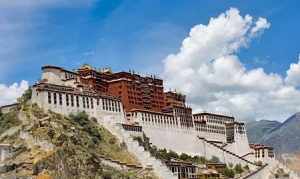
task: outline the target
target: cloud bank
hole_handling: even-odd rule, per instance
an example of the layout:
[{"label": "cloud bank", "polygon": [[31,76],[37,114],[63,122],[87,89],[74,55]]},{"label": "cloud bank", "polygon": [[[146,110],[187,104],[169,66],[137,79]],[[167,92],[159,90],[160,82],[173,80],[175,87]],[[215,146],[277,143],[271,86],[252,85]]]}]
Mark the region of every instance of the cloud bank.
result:
[{"label": "cloud bank", "polygon": [[300,93],[296,87],[300,85],[300,62],[291,65],[285,78],[275,73],[266,73],[263,68],[258,68],[249,70],[242,64],[238,56],[238,51],[242,48],[247,48],[253,38],[258,37],[272,25],[266,19],[261,17],[256,19],[249,15],[241,16],[238,9],[231,8],[217,17],[211,19],[207,25],[200,24],[193,27],[190,31],[189,35],[183,41],[180,49],[178,53],[168,55],[164,61],[164,70],[163,75],[169,88],[176,89],[187,94],[192,105],[196,111],[207,111],[218,112],[235,115],[241,120],[265,119],[276,120],[282,120],[288,116],[295,112],[300,111]]},{"label": "cloud bank", "polygon": [[13,85],[8,86],[4,84],[0,84],[0,106],[10,104],[16,102],[16,99],[22,95],[27,88],[28,90],[29,85],[27,81],[21,81],[18,85],[18,83],[11,84]]}]

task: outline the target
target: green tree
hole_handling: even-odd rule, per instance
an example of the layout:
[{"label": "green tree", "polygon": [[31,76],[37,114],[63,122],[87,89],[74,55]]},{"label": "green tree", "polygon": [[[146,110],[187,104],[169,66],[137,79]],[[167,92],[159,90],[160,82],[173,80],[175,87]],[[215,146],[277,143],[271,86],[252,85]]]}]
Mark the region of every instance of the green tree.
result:
[{"label": "green tree", "polygon": [[243,168],[242,168],[241,164],[236,164],[234,168],[235,172],[238,174],[240,174],[244,172]]},{"label": "green tree", "polygon": [[229,178],[234,178],[235,174],[234,170],[230,168],[229,168],[226,166],[223,172],[223,175]]},{"label": "green tree", "polygon": [[169,160],[170,159],[174,158],[175,159],[179,159],[179,157],[177,153],[171,150],[169,150],[168,155]]},{"label": "green tree", "polygon": [[179,158],[184,161],[188,161],[191,160],[191,156],[187,155],[186,153],[182,153]]}]

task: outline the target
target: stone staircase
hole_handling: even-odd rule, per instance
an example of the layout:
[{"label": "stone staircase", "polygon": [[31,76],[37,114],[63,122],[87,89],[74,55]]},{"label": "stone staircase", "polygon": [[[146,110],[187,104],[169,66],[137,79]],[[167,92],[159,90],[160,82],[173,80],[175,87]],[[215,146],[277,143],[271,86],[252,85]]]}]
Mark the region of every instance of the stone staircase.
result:
[{"label": "stone staircase", "polygon": [[127,146],[128,151],[134,154],[141,163],[144,169],[145,168],[152,168],[154,172],[159,178],[164,179],[177,179],[177,178],[169,169],[164,163],[157,159],[151,156],[151,154],[147,151],[145,151],[143,147],[139,145],[137,141],[133,140],[133,139],[127,131],[125,131],[121,125],[117,123],[117,121],[113,119],[105,119],[105,118],[101,120],[98,119],[98,123],[102,125],[114,135],[121,141],[124,142]]}]

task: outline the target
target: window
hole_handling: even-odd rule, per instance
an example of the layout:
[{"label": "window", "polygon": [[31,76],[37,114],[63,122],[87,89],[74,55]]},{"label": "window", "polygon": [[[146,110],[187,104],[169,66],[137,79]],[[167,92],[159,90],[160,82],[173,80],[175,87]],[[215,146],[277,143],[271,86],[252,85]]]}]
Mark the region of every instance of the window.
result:
[{"label": "window", "polygon": [[110,112],[111,110],[111,100],[108,100],[109,110]]},{"label": "window", "polygon": [[69,106],[69,96],[70,95],[66,94],[66,105]]},{"label": "window", "polygon": [[73,108],[74,104],[74,97],[72,93],[71,98],[71,105]]},{"label": "window", "polygon": [[89,97],[86,97],[86,105],[88,109],[89,107]]},{"label": "window", "polygon": [[82,97],[83,103],[83,108],[85,108],[85,97],[84,96]]},{"label": "window", "polygon": [[79,96],[76,96],[76,104],[78,108],[79,106]]},{"label": "window", "polygon": [[59,104],[62,105],[62,95],[63,94],[59,93]]},{"label": "window", "polygon": [[104,111],[105,109],[105,99],[102,99],[102,107]]},{"label": "window", "polygon": [[48,103],[51,104],[51,94],[52,93],[48,92]]},{"label": "window", "polygon": [[91,99],[90,97],[91,107],[93,110],[94,106],[93,102],[94,102],[92,97]]},{"label": "window", "polygon": [[55,92],[54,95],[54,104],[57,104],[57,96]]},{"label": "window", "polygon": [[99,99],[98,97],[96,101],[97,105],[98,107],[99,105]]}]

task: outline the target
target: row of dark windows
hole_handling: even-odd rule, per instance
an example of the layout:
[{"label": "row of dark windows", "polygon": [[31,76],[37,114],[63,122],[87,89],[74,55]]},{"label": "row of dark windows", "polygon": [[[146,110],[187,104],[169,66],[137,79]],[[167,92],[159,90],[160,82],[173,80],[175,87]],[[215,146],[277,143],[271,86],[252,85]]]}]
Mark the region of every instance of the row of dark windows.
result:
[{"label": "row of dark windows", "polygon": [[145,116],[142,112],[142,121],[149,122],[157,123],[170,124],[172,125],[175,124],[177,125],[177,121],[172,117],[168,117],[160,115],[152,115],[150,114],[146,115],[145,113]]},{"label": "row of dark windows", "polygon": [[[66,106],[70,106],[72,107],[77,106],[75,107],[80,107],[81,103],[80,105],[79,99],[81,96],[82,100],[82,107],[85,108],[89,108],[93,109],[94,107],[94,100],[96,100],[96,105],[99,106],[100,104],[100,99],[98,98],[87,97],[70,94],[54,93],[48,92],[48,102],[50,105],[53,101],[53,104],[56,104],[63,105],[63,100],[62,95],[65,95],[65,102]],[[108,111],[121,112],[121,105],[119,101],[116,101],[108,99],[102,99],[102,109]],[[52,97],[53,95],[53,99]]]}]

